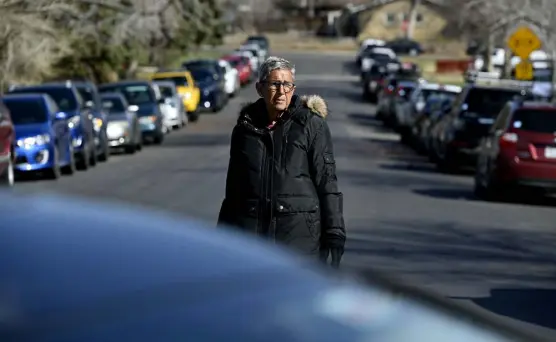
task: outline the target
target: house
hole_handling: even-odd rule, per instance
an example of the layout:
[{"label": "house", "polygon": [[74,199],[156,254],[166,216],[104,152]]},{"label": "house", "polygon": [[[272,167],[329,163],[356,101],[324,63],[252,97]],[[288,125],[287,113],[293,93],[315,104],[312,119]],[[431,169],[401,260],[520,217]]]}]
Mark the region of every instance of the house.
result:
[{"label": "house", "polygon": [[[370,38],[389,40],[405,36],[408,28],[409,17],[412,6],[412,0],[386,0],[377,5],[367,7],[360,9],[354,14],[356,17],[356,24],[358,28],[358,40]],[[436,0],[421,0],[416,9],[415,22],[412,32],[412,39],[422,42],[430,41],[434,41],[444,38],[446,30],[450,21],[450,9],[443,6]]]}]

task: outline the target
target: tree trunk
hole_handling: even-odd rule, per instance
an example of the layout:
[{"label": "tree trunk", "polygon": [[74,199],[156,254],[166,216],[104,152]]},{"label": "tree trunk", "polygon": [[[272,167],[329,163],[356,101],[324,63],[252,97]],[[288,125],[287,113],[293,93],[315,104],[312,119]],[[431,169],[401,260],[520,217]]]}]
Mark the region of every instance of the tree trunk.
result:
[{"label": "tree trunk", "polygon": [[415,26],[416,22],[417,12],[421,2],[421,0],[412,0],[411,6],[409,14],[409,21],[407,27],[406,34],[406,38],[408,39],[412,39],[414,34]]}]

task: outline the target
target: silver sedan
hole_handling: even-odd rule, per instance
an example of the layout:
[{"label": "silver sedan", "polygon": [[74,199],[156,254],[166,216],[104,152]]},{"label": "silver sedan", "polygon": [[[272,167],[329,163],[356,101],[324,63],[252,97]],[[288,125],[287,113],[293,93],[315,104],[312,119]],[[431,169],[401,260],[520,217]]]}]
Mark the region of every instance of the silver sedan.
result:
[{"label": "silver sedan", "polygon": [[124,96],[118,93],[102,93],[101,98],[103,107],[108,113],[108,119],[107,134],[111,148],[123,148],[126,153],[130,154],[134,153],[142,148],[142,140],[141,133],[137,116],[133,106],[129,106]]}]

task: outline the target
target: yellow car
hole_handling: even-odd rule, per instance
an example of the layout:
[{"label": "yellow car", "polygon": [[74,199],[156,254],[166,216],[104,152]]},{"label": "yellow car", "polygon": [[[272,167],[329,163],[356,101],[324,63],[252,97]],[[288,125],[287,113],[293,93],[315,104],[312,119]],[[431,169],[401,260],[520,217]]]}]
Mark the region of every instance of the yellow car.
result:
[{"label": "yellow car", "polygon": [[194,122],[198,117],[198,108],[200,100],[200,89],[195,84],[193,77],[189,71],[166,71],[164,72],[156,72],[151,77],[151,81],[170,81],[176,84],[176,90],[181,97],[184,105],[188,113],[189,119]]}]

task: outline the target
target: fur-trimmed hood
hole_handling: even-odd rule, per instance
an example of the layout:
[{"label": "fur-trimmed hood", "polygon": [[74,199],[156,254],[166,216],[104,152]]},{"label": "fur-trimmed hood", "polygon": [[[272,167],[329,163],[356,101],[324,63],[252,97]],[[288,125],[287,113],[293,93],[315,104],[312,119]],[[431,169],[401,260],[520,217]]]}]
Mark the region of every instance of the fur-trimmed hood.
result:
[{"label": "fur-trimmed hood", "polygon": [[[299,107],[302,106],[308,109],[315,114],[325,118],[327,117],[329,113],[327,104],[321,96],[317,95],[302,95],[304,96],[293,95],[289,110],[293,112]],[[262,110],[266,110],[264,107],[264,101],[260,99],[255,102],[246,103],[241,107],[240,116],[248,115],[255,112],[259,112]]]}]

